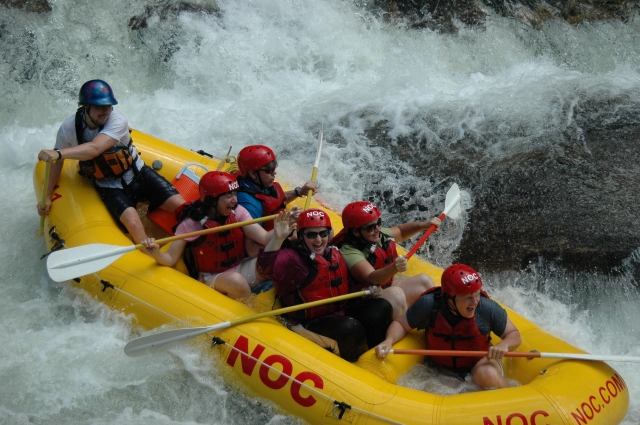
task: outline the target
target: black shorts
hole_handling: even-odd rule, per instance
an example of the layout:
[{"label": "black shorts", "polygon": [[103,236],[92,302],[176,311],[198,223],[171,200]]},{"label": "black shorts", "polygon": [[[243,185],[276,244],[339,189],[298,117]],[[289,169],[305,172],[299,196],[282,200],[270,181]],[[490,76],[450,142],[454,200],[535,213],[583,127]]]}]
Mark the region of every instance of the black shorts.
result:
[{"label": "black shorts", "polygon": [[172,196],[177,195],[178,192],[173,185],[155,171],[148,166],[144,165],[132,182],[123,189],[96,187],[97,190],[110,213],[119,221],[120,217],[125,210],[130,207],[136,208],[136,205],[140,202],[144,202],[149,204],[149,210],[156,209]]}]

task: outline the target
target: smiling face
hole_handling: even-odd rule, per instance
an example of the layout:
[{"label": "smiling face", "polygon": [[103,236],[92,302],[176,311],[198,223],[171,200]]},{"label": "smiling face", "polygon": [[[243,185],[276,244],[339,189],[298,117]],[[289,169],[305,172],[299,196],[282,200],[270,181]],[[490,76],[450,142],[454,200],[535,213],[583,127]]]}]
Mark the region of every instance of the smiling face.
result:
[{"label": "smiling face", "polygon": [[475,317],[476,309],[480,301],[480,290],[479,290],[472,293],[466,294],[457,295],[453,300],[449,298],[448,303],[450,309],[455,315],[456,313],[465,318],[469,319]]},{"label": "smiling face", "polygon": [[237,204],[237,191],[233,191],[227,192],[219,196],[217,200],[217,211],[219,215],[227,217],[231,214],[233,209]]},{"label": "smiling face", "polygon": [[358,235],[363,239],[368,242],[374,244],[380,241],[381,222],[380,218],[366,223],[360,227],[354,232]]},{"label": "smiling face", "polygon": [[320,255],[324,254],[324,252],[327,246],[329,238],[330,228],[326,227],[306,227],[299,233],[299,237],[302,237],[304,242],[308,249],[312,252]]}]

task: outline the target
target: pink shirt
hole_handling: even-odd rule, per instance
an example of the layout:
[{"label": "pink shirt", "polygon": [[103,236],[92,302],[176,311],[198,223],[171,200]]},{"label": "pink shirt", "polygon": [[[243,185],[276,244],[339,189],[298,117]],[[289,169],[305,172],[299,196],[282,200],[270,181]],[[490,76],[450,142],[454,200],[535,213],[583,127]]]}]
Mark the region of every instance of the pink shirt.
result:
[{"label": "pink shirt", "polygon": [[[203,229],[203,227],[199,221],[196,221],[190,218],[186,218],[180,222],[176,229],[175,235],[179,235],[191,232],[198,231]],[[245,208],[238,204],[233,212],[238,222],[252,220],[253,218]],[[198,238],[198,236],[195,236],[183,239],[188,242],[191,242]]]}]

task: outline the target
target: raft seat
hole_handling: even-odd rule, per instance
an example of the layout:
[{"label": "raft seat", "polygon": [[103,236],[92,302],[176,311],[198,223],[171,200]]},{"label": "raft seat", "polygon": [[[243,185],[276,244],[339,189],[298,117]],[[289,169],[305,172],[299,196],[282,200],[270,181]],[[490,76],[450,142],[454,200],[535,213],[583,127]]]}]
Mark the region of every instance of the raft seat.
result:
[{"label": "raft seat", "polygon": [[[199,184],[200,176],[193,170],[188,167],[198,167],[203,169],[205,173],[209,171],[207,167],[197,162],[187,162],[171,182],[172,184],[187,202],[193,201],[199,198]],[[148,211],[146,215],[148,219],[161,228],[170,235],[174,235],[173,230],[177,223],[176,217],[174,213],[170,213],[159,208],[154,210]]]}]

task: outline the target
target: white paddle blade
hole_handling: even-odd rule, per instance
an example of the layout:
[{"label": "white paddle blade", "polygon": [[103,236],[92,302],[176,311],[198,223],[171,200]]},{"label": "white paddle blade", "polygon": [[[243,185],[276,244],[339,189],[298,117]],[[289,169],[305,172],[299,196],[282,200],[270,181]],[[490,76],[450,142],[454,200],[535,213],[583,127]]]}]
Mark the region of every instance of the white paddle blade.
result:
[{"label": "white paddle blade", "polygon": [[231,326],[231,322],[227,321],[219,324],[207,327],[177,329],[138,338],[127,343],[124,349],[126,355],[132,357],[136,357],[165,350],[180,342],[186,341],[195,337],[215,330],[227,328]]},{"label": "white paddle blade", "polygon": [[48,273],[53,280],[57,282],[61,282],[90,274],[103,269],[107,267],[125,253],[135,250],[136,246],[129,246],[125,247],[102,244],[91,244],[52,252],[48,257],[47,262]]},{"label": "white paddle blade", "polygon": [[625,362],[640,362],[640,357],[628,356],[606,355],[579,354],[571,353],[545,353],[540,353],[540,358],[568,359],[578,360],[597,361]]},{"label": "white paddle blade", "polygon": [[445,208],[444,212],[446,216],[452,219],[457,219],[460,215],[460,198],[461,200],[460,191],[458,186],[455,182],[447,193],[445,201]]}]

